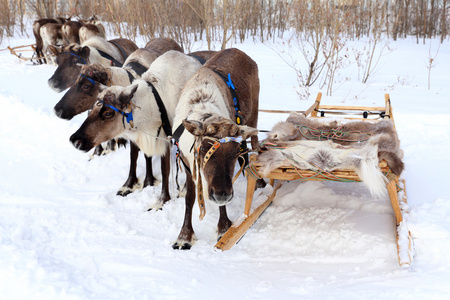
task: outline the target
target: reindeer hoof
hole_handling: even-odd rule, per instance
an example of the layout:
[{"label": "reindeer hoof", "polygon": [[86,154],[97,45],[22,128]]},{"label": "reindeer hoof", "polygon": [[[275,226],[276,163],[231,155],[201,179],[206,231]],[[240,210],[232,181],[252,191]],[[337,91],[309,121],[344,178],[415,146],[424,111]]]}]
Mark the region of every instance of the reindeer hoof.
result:
[{"label": "reindeer hoof", "polygon": [[115,194],[118,196],[126,197],[128,195],[132,193],[132,190],[128,189],[124,190],[120,190]]},{"label": "reindeer hoof", "polygon": [[154,210],[158,211],[162,210],[162,207],[158,208],[153,208],[151,207],[146,210],[148,211],[150,211]]},{"label": "reindeer hoof", "polygon": [[181,244],[177,242],[175,242],[172,246],[173,249],[176,250],[190,250],[192,246],[190,243],[186,242]]},{"label": "reindeer hoof", "polygon": [[138,182],[139,183],[136,183],[131,186],[128,184],[126,184],[120,188],[116,195],[125,197],[126,196],[132,193],[137,190],[141,190],[142,189],[142,185]]},{"label": "reindeer hoof", "polygon": [[162,209],[164,205],[167,201],[168,200],[164,200],[160,198],[157,202],[150,207],[149,207],[147,211],[155,210],[159,211],[157,210],[162,210]]}]

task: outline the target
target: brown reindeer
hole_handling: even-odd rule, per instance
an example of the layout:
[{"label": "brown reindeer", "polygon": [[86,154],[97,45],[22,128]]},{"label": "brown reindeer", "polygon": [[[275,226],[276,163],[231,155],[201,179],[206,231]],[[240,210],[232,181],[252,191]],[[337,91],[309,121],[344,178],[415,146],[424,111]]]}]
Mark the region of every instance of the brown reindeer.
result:
[{"label": "brown reindeer", "polygon": [[[112,84],[116,85],[125,86],[129,85],[134,78],[140,78],[143,73],[147,70],[155,59],[162,54],[170,50],[175,50],[181,52],[182,48],[174,41],[168,38],[155,38],[146,44],[146,48],[139,49],[132,53],[125,62],[123,68],[113,67],[105,67],[99,64],[86,65],[82,67],[80,76],[75,83],[66,93],[54,108],[56,115],[64,119],[70,119],[74,116],[91,108],[96,101],[102,85],[109,86]],[[118,192],[118,195],[125,196],[141,187],[136,174],[137,159],[139,154],[139,148],[131,141],[130,152],[130,169],[128,178],[124,184]],[[147,170],[143,186],[144,187],[153,185],[155,180],[152,173],[152,157],[145,156]],[[214,51],[200,51],[189,54],[201,60],[206,60],[214,54]]]},{"label": "brown reindeer", "polygon": [[92,23],[87,23],[82,26],[79,31],[80,44],[82,44],[89,39],[94,36],[97,36],[106,39],[105,29],[103,25],[100,23],[90,24]]},{"label": "brown reindeer", "polygon": [[72,44],[61,48],[49,47],[57,56],[56,61],[58,66],[55,72],[48,82],[49,86],[57,92],[61,92],[71,86],[79,76],[81,65],[97,62],[105,66],[117,66],[121,67],[128,56],[138,48],[135,43],[127,39],[115,39],[107,41],[99,37],[92,37],[82,45]]},{"label": "brown reindeer", "polygon": [[99,100],[94,106],[88,117],[79,129],[71,136],[70,140],[77,149],[84,151],[88,151],[97,145],[105,141],[118,136],[124,137],[134,142],[147,156],[156,155],[162,155],[161,170],[163,179],[161,196],[158,202],[153,208],[161,208],[169,198],[168,181],[170,170],[170,150],[167,137],[171,135],[171,125],[181,90],[184,84],[201,66],[197,60],[178,51],[171,50],[165,53],[154,61],[147,72],[142,75],[142,79],[137,79],[128,87],[113,86],[106,89],[99,94]]},{"label": "brown reindeer", "polygon": [[79,31],[80,29],[83,25],[83,23],[79,21],[69,21],[65,23],[64,23],[61,28],[63,41],[63,45],[65,46],[72,43],[76,43],[79,44],[80,42]]},{"label": "brown reindeer", "polygon": [[[66,93],[54,108],[56,115],[64,119],[70,119],[74,116],[91,108],[96,101],[102,85],[107,86],[113,85],[128,86],[136,78],[140,78],[143,73],[147,71],[153,61],[162,54],[170,50],[180,51],[181,47],[173,40],[166,38],[155,38],[143,48],[137,50],[130,55],[125,62],[123,68],[113,67],[105,67],[99,64],[86,65],[82,67],[80,76],[75,83]],[[125,196],[141,187],[136,174],[137,161],[139,153],[139,149],[135,143],[130,142],[130,165],[129,176],[117,194]],[[150,186],[154,185],[155,179],[152,172],[152,156],[145,156],[146,160],[146,175],[142,187]]]},{"label": "brown reindeer", "polygon": [[[258,116],[259,81],[257,64],[243,52],[237,49],[227,49],[217,53],[207,61],[204,65],[186,84],[181,94],[174,120],[175,133],[182,131],[183,125],[186,129],[179,137],[179,148],[183,162],[190,170],[187,174],[186,184],[187,186],[185,219],[179,235],[173,246],[174,249],[190,249],[196,238],[192,225],[192,211],[195,200],[196,186],[202,216],[204,212],[203,198],[207,198],[219,206],[220,214],[218,225],[218,233],[219,237],[225,233],[231,225],[225,206],[233,197],[233,176],[236,161],[241,152],[241,142],[252,136],[252,146],[255,150],[258,145],[256,124]],[[233,88],[229,88],[226,82]],[[236,104],[233,98],[237,99]]]},{"label": "brown reindeer", "polygon": [[[62,46],[63,44],[62,28],[63,24],[52,23],[48,23],[43,25],[40,27],[40,37],[41,35],[43,45],[42,50],[43,55],[45,56],[49,54],[49,50],[51,50],[51,47],[58,46]],[[49,63],[49,59],[45,58],[44,59],[45,63]]]},{"label": "brown reindeer", "polygon": [[[49,18],[41,19],[34,21],[33,26],[33,33],[35,37],[36,43],[36,54],[38,58],[42,57],[44,56],[43,49],[43,41],[40,33],[40,29],[43,25],[51,23],[56,24],[63,24],[70,19],[60,18],[62,17],[53,19]],[[44,62],[46,62],[41,59],[38,59],[38,63],[41,64]]]}]

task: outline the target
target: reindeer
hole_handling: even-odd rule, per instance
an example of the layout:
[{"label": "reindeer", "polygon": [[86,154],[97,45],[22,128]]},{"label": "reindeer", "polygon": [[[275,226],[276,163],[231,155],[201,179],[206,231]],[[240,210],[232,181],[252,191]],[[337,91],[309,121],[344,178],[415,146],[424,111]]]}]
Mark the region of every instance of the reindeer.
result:
[{"label": "reindeer", "polygon": [[74,43],[64,47],[58,48],[50,46],[50,50],[57,55],[56,61],[58,66],[52,77],[48,81],[49,86],[57,92],[61,92],[73,84],[80,74],[80,65],[85,64],[93,63],[97,62],[105,66],[117,66],[121,67],[128,56],[138,48],[134,42],[126,39],[115,39],[107,41],[99,37],[92,37],[83,44],[79,45]]},{"label": "reindeer", "polygon": [[44,57],[44,61],[47,63],[49,62],[49,59],[45,58],[45,57],[49,52],[50,47],[58,46],[62,46],[63,44],[62,28],[63,24],[53,23],[49,23],[42,25],[40,28],[40,35],[42,39],[42,53]]},{"label": "reindeer", "polygon": [[[33,33],[35,37],[36,41],[36,54],[38,58],[42,57],[44,56],[43,49],[43,41],[41,36],[40,29],[43,25],[51,23],[56,24],[62,24],[71,19],[67,19],[59,17],[61,18],[50,19],[52,18],[41,19],[34,21],[33,26]],[[38,59],[38,63],[41,64],[44,62],[40,59]]]},{"label": "reindeer", "polygon": [[97,22],[92,24],[90,23],[85,24],[80,28],[79,33],[80,44],[82,44],[89,39],[94,36],[97,36],[106,39],[105,29],[103,25],[103,24]]},{"label": "reindeer", "polygon": [[[81,72],[80,76],[55,107],[55,113],[60,117],[64,119],[70,119],[74,116],[91,108],[96,101],[102,85],[109,86],[112,84],[122,86],[129,86],[133,80],[140,77],[150,66],[153,61],[164,52],[167,52],[170,48],[164,48],[163,44],[172,48],[181,49],[178,45],[174,46],[167,42],[166,38],[158,38],[154,40],[153,44],[157,50],[142,48],[137,50],[130,55],[125,62],[123,68],[113,67],[105,67],[99,64],[85,65],[81,68]],[[122,187],[117,193],[118,195],[125,196],[141,187],[136,174],[137,161],[139,149],[132,141],[130,144],[130,169],[128,178]],[[145,156],[146,162],[146,175],[142,187],[153,186],[155,181],[152,171],[152,157]]]},{"label": "reindeer", "polygon": [[178,237],[172,248],[177,249],[190,249],[196,239],[192,225],[192,211],[195,200],[196,188],[201,212],[200,219],[204,214],[204,198],[208,199],[219,206],[220,215],[217,231],[219,238],[227,231],[231,224],[226,211],[226,204],[233,199],[233,175],[237,159],[242,152],[243,144],[248,137],[252,137],[251,142],[253,149],[258,148],[257,129],[259,86],[258,69],[256,63],[242,51],[233,48],[220,51],[208,60],[204,65],[186,84],[181,93],[174,120],[174,137],[178,142],[181,158],[188,170],[186,179],[187,193],[185,199],[186,205],[184,222]]},{"label": "reindeer", "polygon": [[90,38],[96,36],[106,39],[105,28],[95,16],[86,21],[81,20],[77,21],[69,21],[62,25],[63,45],[67,45],[73,43],[82,44]]},{"label": "reindeer", "polygon": [[95,104],[87,118],[79,129],[69,139],[78,150],[87,151],[103,142],[116,137],[123,137],[133,142],[148,156],[161,155],[162,191],[159,200],[151,209],[160,209],[170,198],[168,187],[168,179],[170,171],[170,150],[167,138],[171,135],[171,126],[180,92],[185,82],[201,67],[201,63],[196,59],[180,52],[172,50],[165,53],[156,59],[151,65],[148,71],[143,74],[141,79],[136,79],[133,84],[126,87],[112,86],[103,90],[99,95],[99,101]]},{"label": "reindeer", "polygon": [[62,25],[61,28],[62,33],[63,45],[65,46],[72,43],[76,43],[79,44],[80,42],[79,31],[80,29],[83,25],[83,23],[79,21],[68,21]]},{"label": "reindeer", "polygon": [[[170,50],[181,51],[183,50],[174,40],[167,38],[155,38],[146,44],[146,48],[142,48],[137,50],[130,55],[124,63],[123,68],[115,67],[105,67],[99,64],[85,65],[82,66],[80,76],[57,104],[54,109],[57,116],[66,119],[70,119],[74,116],[91,108],[96,101],[101,85],[109,86],[112,84],[122,86],[128,86],[135,78],[140,78],[143,73],[147,71],[153,61],[162,54]],[[137,160],[139,153],[139,149],[132,141],[130,144],[130,169],[128,178],[117,194],[123,196],[125,196],[141,187],[136,174]],[[152,171],[152,157],[145,156],[146,162],[146,175],[142,187],[153,186],[155,181]],[[198,54],[205,56],[205,53]]]}]

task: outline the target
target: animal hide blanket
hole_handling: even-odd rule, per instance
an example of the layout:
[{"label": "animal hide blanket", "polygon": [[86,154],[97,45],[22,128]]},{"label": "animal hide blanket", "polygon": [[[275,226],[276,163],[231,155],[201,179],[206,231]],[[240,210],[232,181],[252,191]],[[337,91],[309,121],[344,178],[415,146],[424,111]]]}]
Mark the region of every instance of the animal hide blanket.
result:
[{"label": "animal hide blanket", "polygon": [[322,170],[327,171],[351,169],[355,171],[368,188],[372,194],[378,196],[384,194],[386,190],[385,183],[385,177],[381,172],[378,166],[380,160],[385,160],[394,174],[400,175],[404,167],[402,160],[403,153],[399,147],[399,141],[391,120],[383,120],[376,122],[362,121],[338,122],[334,120],[327,122],[310,118],[297,114],[291,114],[287,120],[276,124],[266,139],[261,142],[257,163],[261,165],[259,172],[263,177],[276,168],[283,166],[294,166],[300,169]]}]

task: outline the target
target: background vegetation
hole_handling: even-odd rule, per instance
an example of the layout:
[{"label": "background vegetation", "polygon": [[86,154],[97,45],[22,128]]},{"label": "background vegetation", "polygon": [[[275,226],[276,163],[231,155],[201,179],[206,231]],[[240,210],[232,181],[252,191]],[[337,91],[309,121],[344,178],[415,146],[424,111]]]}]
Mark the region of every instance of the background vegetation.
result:
[{"label": "background vegetation", "polygon": [[16,32],[25,33],[25,19],[51,18],[61,16],[86,19],[95,14],[110,26],[115,35],[133,39],[139,34],[148,39],[157,36],[169,36],[189,46],[191,39],[205,39],[209,42],[220,41],[223,46],[231,39],[242,40],[250,38],[264,41],[277,38],[289,30],[293,30],[298,34],[314,35],[323,31],[327,34],[346,34],[349,38],[356,39],[382,32],[394,40],[408,36],[415,36],[418,43],[424,39],[439,36],[442,42],[448,34],[447,0],[389,0],[379,1],[357,0],[314,0],[310,1],[298,0],[285,1],[279,0],[122,0],[100,0],[96,1],[80,0],[0,0],[0,20],[1,36],[11,36]]},{"label": "background vegetation", "polygon": [[[181,44],[187,53],[191,50],[193,42],[199,40],[205,40],[209,50],[220,44],[222,49],[234,42],[250,39],[265,42],[284,42],[283,49],[275,51],[296,71],[301,98],[309,97],[308,89],[314,83],[327,88],[327,93],[332,94],[336,80],[337,70],[348,65],[350,60],[358,65],[358,79],[366,83],[387,45],[386,40],[395,40],[408,37],[414,37],[417,43],[425,43],[427,39],[439,37],[441,43],[447,38],[449,25],[446,0],[384,0],[380,1],[360,0],[288,0],[96,0],[0,0],[0,43],[3,37],[30,34],[26,27],[30,20],[62,16],[74,19],[88,19],[95,14],[115,36],[124,37],[133,40],[138,36],[143,37],[145,42],[154,37],[163,36],[172,38]],[[363,40],[364,47],[359,49],[348,48],[348,43],[353,40]],[[292,53],[301,53],[308,67],[299,66]],[[433,62],[430,55],[430,71]]]}]

